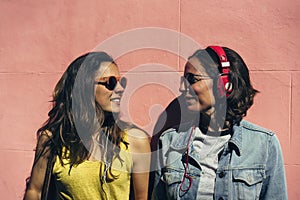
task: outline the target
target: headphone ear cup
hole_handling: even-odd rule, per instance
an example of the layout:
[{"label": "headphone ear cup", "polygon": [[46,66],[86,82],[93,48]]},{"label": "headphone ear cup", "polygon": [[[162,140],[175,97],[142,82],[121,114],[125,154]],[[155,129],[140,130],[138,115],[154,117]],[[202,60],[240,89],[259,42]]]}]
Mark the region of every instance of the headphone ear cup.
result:
[{"label": "headphone ear cup", "polygon": [[229,96],[229,95],[232,91],[232,83],[229,82],[228,77],[227,75],[222,75],[224,76],[220,76],[218,81],[219,93],[222,96]]},{"label": "headphone ear cup", "polygon": [[227,96],[232,92],[232,87],[233,89],[232,84],[233,83],[227,82],[224,87],[225,87],[225,89],[228,95]]},{"label": "headphone ear cup", "polygon": [[229,78],[228,76],[230,72],[230,63],[223,48],[219,46],[209,46],[208,48],[212,49],[217,55],[219,59],[219,65],[220,69],[219,70],[221,75],[218,81],[219,81],[218,85],[219,89],[219,92],[221,96],[229,96],[232,91],[233,87],[231,81],[230,83]]}]

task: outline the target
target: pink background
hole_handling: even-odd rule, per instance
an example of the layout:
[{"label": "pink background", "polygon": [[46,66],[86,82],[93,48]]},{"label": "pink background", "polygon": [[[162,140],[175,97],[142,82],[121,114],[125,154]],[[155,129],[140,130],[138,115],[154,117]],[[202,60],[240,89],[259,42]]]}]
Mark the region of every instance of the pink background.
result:
[{"label": "pink background", "polygon": [[[254,86],[260,91],[252,108],[248,114],[247,119],[272,130],[278,135],[283,151],[288,185],[289,199],[300,199],[299,185],[300,157],[300,133],[300,112],[298,103],[300,99],[300,67],[297,61],[300,51],[300,1],[296,0],[234,0],[230,1],[216,0],[134,0],[114,1],[96,0],[84,1],[78,0],[68,1],[54,0],[50,1],[22,0],[0,0],[0,101],[0,189],[1,199],[12,200],[21,199],[24,189],[25,179],[29,174],[33,159],[35,143],[35,132],[46,119],[50,104],[52,90],[61,75],[71,61],[80,55],[95,48],[100,43],[116,34],[135,28],[158,27],[174,30],[190,37],[204,47],[211,44],[227,46],[239,52],[247,63],[251,73]],[[127,96],[129,103],[122,107],[130,113],[124,116],[150,132],[159,112],[178,94],[164,84],[177,85],[179,80],[174,79],[183,69],[184,60],[175,54],[153,49],[143,49],[124,54],[116,60],[124,75],[133,76],[133,81],[142,80],[146,77],[159,82],[162,73],[169,82],[156,85],[143,85]],[[158,74],[160,67],[140,67],[148,63],[158,63],[173,70],[163,70]],[[180,37],[174,45],[178,45],[178,52],[182,49]],[[136,66],[140,69],[130,73]],[[161,42],[169,42],[167,37]]]}]

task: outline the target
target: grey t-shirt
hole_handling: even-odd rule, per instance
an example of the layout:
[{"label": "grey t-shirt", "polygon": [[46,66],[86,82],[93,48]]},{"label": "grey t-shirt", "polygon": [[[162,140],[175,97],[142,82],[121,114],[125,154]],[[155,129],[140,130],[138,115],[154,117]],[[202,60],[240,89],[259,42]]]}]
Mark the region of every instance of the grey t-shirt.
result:
[{"label": "grey t-shirt", "polygon": [[216,171],[218,167],[218,154],[221,152],[225,145],[229,140],[231,136],[230,134],[225,135],[221,136],[214,136],[203,134],[197,126],[195,129],[195,137],[192,143],[192,147],[191,151],[195,151],[198,156],[198,161],[202,170],[201,176],[196,199],[206,200],[213,199],[214,190],[216,174]]}]

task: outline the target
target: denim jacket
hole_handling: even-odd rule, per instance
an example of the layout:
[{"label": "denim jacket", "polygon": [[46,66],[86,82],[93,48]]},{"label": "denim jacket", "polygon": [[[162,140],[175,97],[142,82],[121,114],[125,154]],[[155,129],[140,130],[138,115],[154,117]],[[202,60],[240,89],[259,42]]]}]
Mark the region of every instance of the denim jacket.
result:
[{"label": "denim jacket", "polygon": [[[233,127],[233,134],[229,141],[219,155],[218,169],[216,171],[216,175],[214,193],[214,199],[219,200],[223,200],[244,199],[248,200],[255,199],[268,199],[272,200],[277,199],[287,199],[287,191],[283,159],[279,141],[274,133],[244,120],[240,124]],[[155,173],[155,179],[152,199],[197,199],[198,184],[201,177],[201,167],[194,152],[189,153],[188,159],[186,159],[186,152],[188,143],[193,140],[192,127],[186,131],[178,132],[174,129],[169,129],[160,136],[159,143],[157,171]],[[184,174],[187,160],[189,165],[187,173],[188,177],[184,178]]]}]

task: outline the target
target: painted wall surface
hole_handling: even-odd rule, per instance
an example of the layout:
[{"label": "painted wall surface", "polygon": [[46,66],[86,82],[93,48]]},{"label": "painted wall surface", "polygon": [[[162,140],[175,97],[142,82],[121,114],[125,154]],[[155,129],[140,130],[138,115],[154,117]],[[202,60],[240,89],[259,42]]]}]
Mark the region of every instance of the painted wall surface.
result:
[{"label": "painted wall surface", "polygon": [[[278,135],[283,151],[287,176],[289,199],[293,200],[300,199],[300,192],[298,188],[300,184],[300,133],[300,108],[298,104],[300,100],[300,67],[297,59],[300,53],[300,1],[296,0],[234,0],[230,1],[218,0],[132,0],[114,1],[98,0],[82,1],[78,0],[68,1],[54,0],[50,1],[22,0],[0,0],[0,112],[0,189],[1,199],[13,200],[22,198],[26,178],[29,174],[33,159],[36,140],[35,132],[47,118],[53,88],[65,69],[72,60],[84,53],[104,44],[119,65],[123,74],[129,77],[132,82],[128,92],[124,95],[128,101],[122,103],[125,118],[142,127],[150,133],[158,115],[178,93],[179,76],[182,72],[185,60],[197,48],[189,43],[191,39],[202,47],[213,44],[227,46],[240,53],[248,65],[254,86],[260,91],[255,100],[254,106],[249,111],[247,119],[274,131]],[[159,27],[164,29],[153,32],[144,27]],[[127,31],[140,28],[132,33]],[[174,31],[165,33],[166,29]],[[143,30],[148,30],[142,35]]]}]

